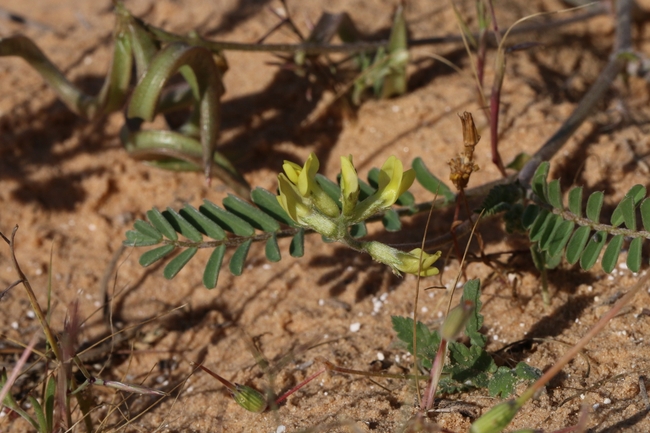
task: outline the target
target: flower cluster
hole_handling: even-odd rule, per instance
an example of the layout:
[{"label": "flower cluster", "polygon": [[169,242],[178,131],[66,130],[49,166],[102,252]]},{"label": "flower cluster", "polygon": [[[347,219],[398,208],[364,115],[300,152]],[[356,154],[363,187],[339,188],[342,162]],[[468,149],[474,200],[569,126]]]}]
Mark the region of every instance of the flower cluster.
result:
[{"label": "flower cluster", "polygon": [[283,164],[284,173],[278,175],[279,190],[278,201],[293,221],[304,228],[311,228],[327,238],[341,242],[353,248],[367,252],[375,259],[390,266],[397,273],[401,272],[417,274],[424,276],[435,275],[439,270],[431,265],[439,258],[440,253],[428,254],[419,249],[408,252],[403,252],[376,241],[362,242],[353,239],[349,233],[349,227],[355,224],[366,220],[376,213],[389,209],[412,184],[415,178],[415,172],[411,169],[405,171],[401,162],[393,156],[389,157],[380,170],[378,180],[378,188],[374,193],[363,200],[359,201],[360,190],[358,176],[350,155],[341,157],[340,197],[338,202],[324,191],[315,178],[320,165],[317,158],[312,152],[303,166],[287,161]]}]

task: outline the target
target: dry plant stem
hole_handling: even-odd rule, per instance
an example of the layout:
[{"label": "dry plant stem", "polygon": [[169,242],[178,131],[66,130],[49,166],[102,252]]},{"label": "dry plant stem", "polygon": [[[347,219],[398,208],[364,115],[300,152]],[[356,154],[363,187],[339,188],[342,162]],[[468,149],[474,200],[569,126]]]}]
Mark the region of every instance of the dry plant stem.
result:
[{"label": "dry plant stem", "polygon": [[39,321],[40,325],[44,332],[51,349],[54,353],[56,359],[61,360],[61,353],[56,339],[37,300],[34,292],[29,281],[19,266],[15,253],[15,235],[18,229],[17,224],[12,231],[11,239],[8,239],[4,234],[0,232],[0,235],[10,247],[12,260],[17,273],[26,290],[31,305]]},{"label": "dry plant stem", "polygon": [[626,62],[622,55],[626,52],[631,50],[631,0],[621,0],[616,2],[616,40],[612,54],[608,63],[571,115],[561,126],[544,144],[518,174],[518,178],[522,185],[529,185],[535,171],[541,162],[550,160],[562,147],[578,128],[591,112],[595,105],[602,99],[614,80],[623,69]]},{"label": "dry plant stem", "polygon": [[448,341],[442,337],[430,373],[430,377],[421,404],[420,409],[423,411],[429,411],[433,406],[438,382],[442,372],[446,357],[448,345]]},{"label": "dry plant stem", "polygon": [[[180,41],[202,46],[214,51],[228,50],[262,52],[284,52],[288,53],[303,52],[307,55],[314,55],[330,53],[358,53],[372,51],[382,48],[387,48],[388,40],[342,44],[320,44],[316,43],[282,44],[253,44],[236,42],[216,41],[193,37],[180,36],[148,24],[142,23],[157,39],[163,42],[169,42]],[[534,24],[516,29],[510,34],[523,34],[528,32],[543,31],[586,20],[606,13],[606,8],[599,4],[588,11],[569,18],[546,23]],[[434,37],[406,41],[409,47],[462,42],[462,36]],[[473,35],[476,39],[479,35]]]},{"label": "dry plant stem", "polygon": [[22,367],[26,364],[27,360],[31,354],[34,347],[38,339],[35,333],[32,337],[29,343],[25,348],[19,359],[15,365],[4,386],[0,391],[0,409],[2,408],[5,397],[9,392],[15,381],[20,374]]},{"label": "dry plant stem", "polygon": [[[418,272],[414,299],[413,316],[413,354],[414,360],[417,360],[417,321],[418,305],[420,288],[422,261],[422,256],[425,246],[426,238],[433,211],[433,206],[429,209],[429,213],[425,227],[424,233],[422,238]],[[415,380],[416,394],[418,405],[422,404],[420,394],[420,385],[418,380]],[[414,361],[413,368],[413,372],[414,376],[417,375],[417,363]],[[434,200],[434,202],[438,194],[437,191]]]},{"label": "dry plant stem", "polygon": [[602,317],[566,354],[520,396],[516,400],[519,407],[531,398],[570,362],[575,356],[579,354],[590,341],[608,324],[610,320],[616,316],[625,305],[629,303],[640,289],[646,286],[650,278],[650,273],[643,277],[613,306],[609,312]]}]

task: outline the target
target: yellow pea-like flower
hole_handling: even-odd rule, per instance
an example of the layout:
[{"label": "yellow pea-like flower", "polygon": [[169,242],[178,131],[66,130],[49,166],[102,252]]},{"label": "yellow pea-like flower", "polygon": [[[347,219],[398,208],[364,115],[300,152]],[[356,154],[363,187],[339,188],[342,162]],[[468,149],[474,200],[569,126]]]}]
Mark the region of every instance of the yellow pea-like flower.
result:
[{"label": "yellow pea-like flower", "polygon": [[350,155],[346,157],[341,155],[341,178],[340,182],[341,188],[341,199],[343,210],[343,215],[348,216],[352,215],[357,204],[360,190],[359,187],[358,175],[352,161],[352,156]]}]

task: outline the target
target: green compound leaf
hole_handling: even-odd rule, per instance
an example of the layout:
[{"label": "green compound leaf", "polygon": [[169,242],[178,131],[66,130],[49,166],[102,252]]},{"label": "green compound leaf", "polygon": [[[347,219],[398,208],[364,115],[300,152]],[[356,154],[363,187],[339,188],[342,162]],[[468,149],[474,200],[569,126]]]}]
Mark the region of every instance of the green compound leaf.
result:
[{"label": "green compound leaf", "polygon": [[594,222],[599,222],[600,213],[602,206],[604,198],[604,192],[598,191],[591,194],[587,201],[586,214],[588,219]]},{"label": "green compound leaf", "polygon": [[402,226],[401,222],[397,213],[394,209],[387,209],[382,217],[382,222],[387,231],[391,232],[395,232],[401,230]]},{"label": "green compound leaf", "polygon": [[304,229],[300,229],[293,237],[290,246],[290,254],[292,257],[299,258],[304,255]]},{"label": "green compound leaf", "polygon": [[550,211],[546,209],[542,209],[530,229],[530,233],[529,235],[531,242],[536,242],[540,240],[544,234],[549,223],[551,223],[553,219],[553,215]]},{"label": "green compound leaf", "polygon": [[158,244],[162,241],[162,236],[159,235],[159,238],[151,238],[143,234],[139,231],[134,230],[130,230],[125,233],[126,240],[122,242],[124,246],[131,247],[137,247],[150,246]]},{"label": "green compound leaf", "polygon": [[267,239],[265,246],[265,254],[268,260],[272,262],[279,262],[281,259],[281,254],[279,246],[277,241],[277,237],[274,233],[270,238]]},{"label": "green compound leaf", "polygon": [[578,217],[582,217],[582,199],[583,187],[575,187],[569,191],[568,198],[569,211]]},{"label": "green compound leaf", "polygon": [[255,233],[253,226],[236,215],[225,210],[219,207],[213,203],[207,200],[204,200],[204,204],[199,208],[200,212],[225,229],[239,236],[249,237],[254,235]]},{"label": "green compound leaf", "polygon": [[[437,331],[430,331],[426,325],[418,321],[416,333],[417,335],[417,359],[425,368],[431,368],[432,360],[434,359],[440,343],[440,337]],[[398,339],[404,343],[408,352],[413,354],[413,319],[407,317],[393,316],[391,317],[393,328],[397,334]]]},{"label": "green compound leaf", "polygon": [[538,167],[531,181],[531,187],[533,191],[537,196],[541,200],[548,203],[547,194],[547,184],[546,180],[548,176],[549,172],[550,164],[549,162],[542,162]]},{"label": "green compound leaf", "polygon": [[562,217],[558,215],[552,214],[547,218],[547,222],[543,228],[542,235],[539,240],[540,248],[542,251],[546,251],[553,240],[556,232],[559,227],[563,221]]},{"label": "green compound leaf", "polygon": [[563,208],[561,188],[559,179],[555,179],[548,183],[547,192],[548,200],[550,205],[557,209],[561,209]]},{"label": "green compound leaf", "polygon": [[201,233],[191,224],[186,220],[177,212],[173,209],[168,207],[167,210],[162,213],[165,218],[169,221],[173,228],[184,236],[191,241],[196,242],[201,242],[203,239]]},{"label": "green compound leaf", "polygon": [[650,231],[650,198],[646,198],[641,204],[640,208],[643,226],[645,230],[646,231]]},{"label": "green compound leaf", "polygon": [[624,238],[623,235],[620,234],[613,237],[605,250],[601,263],[602,268],[606,273],[610,273],[616,265],[620,253]]},{"label": "green compound leaf", "polygon": [[149,223],[143,220],[137,219],[134,224],[134,229],[139,232],[143,236],[149,238],[158,240],[158,242],[162,241],[162,234],[157,230]]},{"label": "green compound leaf", "polygon": [[578,228],[574,233],[569,242],[567,246],[566,253],[566,258],[568,263],[573,264],[577,263],[581,256],[587,243],[591,231],[590,227],[584,226]]},{"label": "green compound leaf", "polygon": [[498,368],[498,369],[489,382],[488,389],[490,396],[495,397],[500,395],[505,398],[513,394],[517,382],[517,378],[513,371],[506,367],[503,366]]},{"label": "green compound leaf", "polygon": [[533,381],[539,379],[542,375],[542,371],[523,362],[519,362],[515,368],[515,373],[519,379]]},{"label": "green compound leaf", "polygon": [[150,250],[142,254],[139,260],[140,266],[146,267],[162,259],[171,253],[175,249],[175,245],[166,245]]},{"label": "green compound leaf", "polygon": [[218,278],[223,260],[226,250],[226,245],[222,244],[215,248],[210,257],[206,265],[203,276],[203,283],[206,288],[211,289],[215,288],[217,284]]},{"label": "green compound leaf", "polygon": [[248,240],[237,248],[230,261],[229,268],[231,273],[236,276],[240,276],[243,272],[244,265],[253,240]]},{"label": "green compound leaf", "polygon": [[549,241],[547,249],[549,256],[555,257],[560,254],[572,235],[575,225],[574,221],[568,221],[564,220],[555,231],[552,237]]},{"label": "green compound leaf", "polygon": [[277,232],[280,228],[279,223],[264,212],[238,197],[230,194],[223,201],[224,207],[229,211],[238,216],[260,230],[267,232]]},{"label": "green compound leaf", "polygon": [[431,193],[444,197],[446,203],[451,203],[456,200],[456,196],[449,187],[440,180],[429,171],[420,157],[418,157],[413,160],[412,167],[416,174],[416,178],[421,185]]},{"label": "green compound leaf", "polygon": [[627,259],[626,263],[628,268],[633,272],[637,273],[639,272],[642,260],[642,252],[643,238],[634,238],[630,244],[628,251]]},{"label": "green compound leaf", "polygon": [[594,233],[588,243],[580,259],[580,265],[583,270],[587,270],[591,269],[596,262],[601,251],[607,239],[607,233],[603,231],[599,231]]},{"label": "green compound leaf", "polygon": [[185,250],[169,262],[163,271],[163,275],[166,279],[170,280],[174,278],[178,273],[189,261],[195,255],[198,250],[196,247],[192,247]]},{"label": "green compound leaf", "polygon": [[179,211],[179,214],[186,220],[200,231],[200,232],[214,240],[221,240],[225,239],[226,235],[225,231],[218,225],[195,208],[188,204],[186,204],[184,208]]},{"label": "green compound leaf", "polygon": [[290,226],[294,227],[298,226],[296,224],[289,216],[279,203],[276,196],[267,190],[259,187],[256,187],[251,193],[251,198],[253,202],[265,212],[280,221]]},{"label": "green compound leaf", "polygon": [[530,229],[534,222],[535,222],[541,211],[540,207],[534,204],[531,204],[526,207],[523,212],[522,217],[522,224],[525,229]]},{"label": "green compound leaf", "polygon": [[626,196],[617,206],[612,214],[611,219],[611,223],[614,227],[618,227],[622,223],[624,222],[627,228],[632,230],[636,230],[636,220],[634,198],[632,197]]},{"label": "green compound leaf", "polygon": [[153,208],[146,213],[148,219],[151,224],[167,238],[173,241],[177,241],[178,239],[177,233],[169,222],[157,208]]}]

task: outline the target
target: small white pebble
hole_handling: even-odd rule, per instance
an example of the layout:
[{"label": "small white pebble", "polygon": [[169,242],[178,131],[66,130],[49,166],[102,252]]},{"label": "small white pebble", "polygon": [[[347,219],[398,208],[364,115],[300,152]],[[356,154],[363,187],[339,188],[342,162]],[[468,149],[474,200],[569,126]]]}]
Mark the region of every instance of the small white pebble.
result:
[{"label": "small white pebble", "polygon": [[395,355],[394,360],[395,358],[395,362],[399,364],[401,359],[399,355]]},{"label": "small white pebble", "polygon": [[581,399],[584,399],[585,397],[584,393],[583,395],[582,393],[580,396]]},{"label": "small white pebble", "polygon": [[388,293],[386,292],[384,293],[381,294],[383,295],[380,295],[379,299],[383,302],[385,302],[386,301],[388,297]]},{"label": "small white pebble", "polygon": [[611,403],[611,399],[610,398],[606,398],[603,400],[603,404],[607,405]]},{"label": "small white pebble", "polygon": [[359,312],[358,315],[358,317],[362,317],[363,316],[363,312]]},{"label": "small white pebble", "polygon": [[33,310],[28,310],[26,314],[27,318],[32,319],[36,318],[35,317],[35,314]]},{"label": "small white pebble", "polygon": [[318,301],[318,305],[320,306],[324,306],[325,302],[324,299],[319,299]]},{"label": "small white pebble", "polygon": [[186,393],[190,393],[194,391],[194,387],[193,386],[189,386],[186,390]]},{"label": "small white pebble", "polygon": [[322,395],[327,396],[328,394],[328,392],[326,391],[322,393],[324,394]]},{"label": "small white pebble", "polygon": [[410,150],[408,146],[404,146],[402,149],[402,150],[404,153],[408,153],[409,151]]},{"label": "small white pebble", "polygon": [[443,317],[443,313],[442,311],[438,311],[440,312],[436,312],[438,313],[436,314],[438,318],[439,318]]},{"label": "small white pebble", "polygon": [[595,296],[594,298],[594,302],[598,303],[600,300],[599,296]]},{"label": "small white pebble", "polygon": [[361,327],[361,323],[357,322],[353,323],[352,323],[349,328],[351,332],[355,333],[359,331]]},{"label": "small white pebble", "polygon": [[277,433],[285,433],[286,431],[286,427],[283,425],[281,425],[277,427],[276,432]]},{"label": "small white pebble", "polygon": [[97,227],[95,224],[89,224],[88,227],[89,231],[96,231]]},{"label": "small white pebble", "polygon": [[593,286],[591,285],[590,285],[587,287],[587,291],[590,292],[594,291],[593,290]]},{"label": "small white pebble", "polygon": [[396,113],[400,111],[400,107],[396,105],[393,105],[391,108],[392,112]]},{"label": "small white pebble", "polygon": [[425,306],[424,305],[421,309],[422,314],[423,313],[427,313],[428,312],[428,308]]},{"label": "small white pebble", "polygon": [[377,359],[380,361],[384,361],[385,357],[383,353],[381,352],[377,352]]},{"label": "small white pebble", "polygon": [[493,338],[494,341],[498,341],[499,339],[498,335],[494,335]]},{"label": "small white pebble", "polygon": [[618,266],[619,268],[623,270],[627,270],[628,268],[627,264],[625,262],[621,262]]},{"label": "small white pebble", "polygon": [[35,273],[38,277],[39,276],[43,274],[43,270],[41,268],[37,268],[35,271]]},{"label": "small white pebble", "polygon": [[265,270],[269,270],[271,269],[271,265],[267,263],[266,263],[262,265],[262,269]]},{"label": "small white pebble", "polygon": [[524,327],[526,325],[522,322],[520,323],[519,324],[520,327]]},{"label": "small white pebble", "polygon": [[608,281],[613,281],[614,279],[615,278],[611,275],[610,274],[607,278]]},{"label": "small white pebble", "polygon": [[579,318],[576,318],[575,321],[576,324],[579,324],[580,322]]},{"label": "small white pebble", "polygon": [[592,406],[593,410],[597,410],[599,408],[600,404],[598,403],[597,403]]},{"label": "small white pebble", "polygon": [[18,322],[15,321],[10,324],[12,325],[10,325],[12,329],[16,330],[20,327],[19,326]]}]

